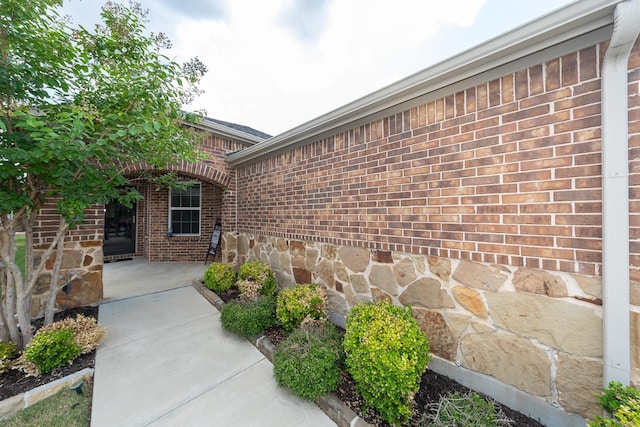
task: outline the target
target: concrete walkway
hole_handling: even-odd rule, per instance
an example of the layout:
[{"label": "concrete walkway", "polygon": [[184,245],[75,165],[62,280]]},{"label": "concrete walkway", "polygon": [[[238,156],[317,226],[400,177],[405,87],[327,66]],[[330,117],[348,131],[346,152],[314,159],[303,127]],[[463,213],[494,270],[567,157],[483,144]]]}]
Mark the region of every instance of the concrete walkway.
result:
[{"label": "concrete walkway", "polygon": [[[192,279],[203,276],[204,264],[150,264],[140,260],[105,265],[105,293],[109,300],[99,308],[99,322],[108,329],[108,338],[97,351],[91,426],[114,426],[336,426],[314,403],[304,402],[276,385],[272,373],[272,365],[249,341],[221,330],[218,311],[191,286]],[[115,276],[122,289],[116,292],[109,288]]]}]

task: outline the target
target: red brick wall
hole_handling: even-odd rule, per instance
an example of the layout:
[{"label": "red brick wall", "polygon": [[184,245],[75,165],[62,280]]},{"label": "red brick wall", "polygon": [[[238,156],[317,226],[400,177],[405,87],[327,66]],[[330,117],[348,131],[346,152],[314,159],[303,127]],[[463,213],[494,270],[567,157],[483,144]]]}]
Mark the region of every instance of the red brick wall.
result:
[{"label": "red brick wall", "polygon": [[[104,233],[104,209],[103,205],[96,205],[92,208],[87,210],[84,223],[69,230],[65,238],[65,242],[92,241],[102,241]],[[34,228],[34,246],[37,248],[50,245],[54,238],[58,229],[60,218],[56,212],[55,200],[44,204],[37,216]]]},{"label": "red brick wall", "polygon": [[169,261],[204,261],[206,255],[216,218],[220,218],[222,213],[223,189],[211,183],[202,182],[201,193],[201,236],[179,236],[167,237],[168,221],[169,215],[168,190],[156,191],[147,191],[145,195],[145,201],[148,210],[145,214],[144,222],[145,226],[138,229],[138,234],[142,248],[142,254],[152,262]]},{"label": "red brick wall", "polygon": [[[215,221],[218,217],[222,219],[224,230],[228,230],[233,222],[234,210],[226,205],[232,206],[235,200],[227,195],[234,193],[235,173],[225,160],[227,153],[247,148],[247,144],[207,134],[201,142],[201,150],[207,155],[203,161],[196,163],[184,163],[168,169],[180,172],[181,177],[187,180],[195,179],[202,183],[201,236],[179,236],[167,237],[169,209],[168,204],[168,190],[158,191],[149,183],[142,184],[139,190],[144,198],[137,203],[137,230],[136,255],[141,255],[153,262],[166,261],[200,261],[205,259]],[[128,171],[133,174],[138,170],[133,167]]]},{"label": "red brick wall", "polygon": [[[597,45],[424,103],[418,106],[308,144],[238,169],[238,231],[372,248],[570,272],[601,274],[601,162],[600,71],[606,45]],[[640,78],[640,48],[637,42],[630,65],[630,153],[632,173],[638,169],[638,147],[640,140],[638,85]],[[640,235],[639,174],[631,174],[632,238]],[[640,246],[632,244],[632,266],[640,266]]]}]

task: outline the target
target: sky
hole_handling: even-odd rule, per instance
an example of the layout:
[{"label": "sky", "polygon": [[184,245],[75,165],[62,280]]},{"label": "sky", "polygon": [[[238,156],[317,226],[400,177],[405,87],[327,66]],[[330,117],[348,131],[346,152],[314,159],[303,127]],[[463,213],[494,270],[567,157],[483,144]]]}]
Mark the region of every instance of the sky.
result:
[{"label": "sky", "polygon": [[[570,0],[540,0],[521,2],[509,0],[189,0],[139,0],[143,7],[149,10],[148,31],[165,32],[174,46],[166,54],[180,64],[196,56],[209,68],[199,87],[205,92],[185,109],[193,111],[202,110],[210,117],[248,126],[272,135],[277,135],[460,53],[567,4]],[[104,0],[64,0],[63,13],[70,15],[74,22],[88,28],[99,22],[99,12]]]}]

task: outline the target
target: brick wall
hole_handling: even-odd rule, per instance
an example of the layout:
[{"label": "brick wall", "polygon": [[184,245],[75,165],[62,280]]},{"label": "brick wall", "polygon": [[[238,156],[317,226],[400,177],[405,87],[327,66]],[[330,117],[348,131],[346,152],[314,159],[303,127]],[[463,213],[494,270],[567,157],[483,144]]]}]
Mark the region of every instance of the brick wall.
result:
[{"label": "brick wall", "polygon": [[[201,150],[208,156],[200,163],[183,162],[170,168],[186,180],[196,179],[202,183],[201,236],[167,238],[169,212],[168,207],[168,190],[158,191],[147,181],[135,180],[137,174],[144,165],[132,165],[126,170],[143,196],[136,204],[136,255],[145,257],[152,261],[203,261],[206,255],[216,218],[223,218],[224,230],[232,223],[235,211],[227,207],[223,213],[223,202],[233,205],[230,195],[234,195],[235,174],[226,161],[226,153],[246,148],[249,144],[224,138],[206,132],[201,142]],[[102,281],[104,225],[104,206],[97,205],[87,211],[84,223],[67,232],[61,275],[67,278],[75,271],[80,277],[74,280],[69,294],[60,294],[57,303],[59,309],[98,303],[102,297]],[[54,202],[45,205],[39,214],[35,226],[34,244],[36,257],[40,256],[50,244],[57,230],[59,218]],[[48,260],[46,270],[39,278],[34,295],[32,311],[34,316],[41,316],[48,296],[54,256]],[[60,278],[59,284],[64,284]]]},{"label": "brick wall", "polygon": [[[94,241],[102,241],[104,232],[104,207],[101,205],[95,205],[90,209],[86,210],[84,223],[69,230],[65,238],[65,242]],[[60,218],[56,212],[55,200],[44,204],[37,216],[34,226],[34,246],[37,248],[48,247],[51,243],[57,232]]]},{"label": "brick wall", "polygon": [[[216,218],[221,218],[225,230],[233,225],[235,212],[232,208],[235,200],[228,194],[234,194],[235,173],[225,160],[227,153],[247,148],[248,144],[204,133],[200,149],[207,157],[199,163],[183,163],[167,168],[178,173],[183,180],[196,180],[202,184],[201,236],[179,236],[167,237],[169,211],[168,202],[168,190],[157,191],[153,185],[146,181],[138,189],[144,197],[137,204],[137,232],[136,255],[143,256],[152,262],[173,261],[201,261],[205,259]],[[128,171],[133,177],[138,170],[138,167],[131,167]]]},{"label": "brick wall", "polygon": [[[600,275],[601,266],[601,160],[600,73],[606,42],[451,94],[428,100],[423,104],[294,149],[238,169],[238,231],[329,243],[551,270]],[[636,43],[630,66],[630,132],[632,236],[640,234],[638,200],[637,147],[640,140],[638,83],[640,79],[640,45]],[[640,246],[632,244],[631,266],[640,267]]]},{"label": "brick wall", "polygon": [[220,218],[222,214],[222,201],[223,189],[211,183],[202,182],[201,217],[201,236],[179,236],[167,237],[168,221],[169,215],[168,190],[156,191],[146,191],[145,200],[148,209],[145,220],[147,226],[138,233],[142,235],[143,255],[152,262],[171,261],[204,261],[206,255],[216,218]]}]

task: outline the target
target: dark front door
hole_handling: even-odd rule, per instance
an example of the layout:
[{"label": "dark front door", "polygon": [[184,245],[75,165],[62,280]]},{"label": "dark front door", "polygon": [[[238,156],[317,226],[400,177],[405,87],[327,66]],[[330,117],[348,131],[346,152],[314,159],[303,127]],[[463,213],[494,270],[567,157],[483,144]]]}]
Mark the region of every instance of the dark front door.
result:
[{"label": "dark front door", "polygon": [[105,224],[103,248],[105,257],[120,255],[135,255],[135,238],[136,234],[135,221],[135,205],[130,208],[116,202],[110,202],[105,209]]}]

